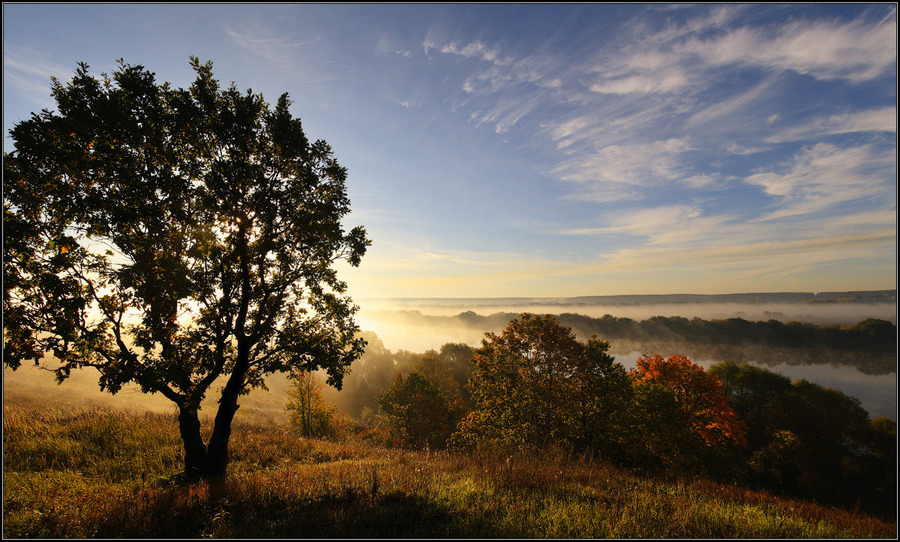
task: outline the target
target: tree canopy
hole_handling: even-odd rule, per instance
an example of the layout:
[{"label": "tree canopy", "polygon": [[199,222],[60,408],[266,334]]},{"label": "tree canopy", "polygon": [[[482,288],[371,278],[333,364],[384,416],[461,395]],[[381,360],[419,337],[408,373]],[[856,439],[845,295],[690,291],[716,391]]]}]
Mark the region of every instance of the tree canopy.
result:
[{"label": "tree canopy", "polygon": [[744,443],[746,430],[742,421],[729,404],[721,382],[714,374],[707,372],[685,356],[674,355],[664,359],[660,354],[650,356],[643,356],[637,360],[635,368],[630,373],[636,386],[643,386],[659,383],[672,393],[676,403],[684,415],[691,432],[709,446],[723,444],[728,441]]},{"label": "tree canopy", "polygon": [[488,442],[508,448],[542,448],[552,444],[573,448],[589,443],[593,445],[615,436],[611,427],[619,418],[614,411],[624,407],[629,385],[624,368],[607,353],[609,344],[594,337],[586,344],[577,341],[570,328],[561,326],[554,317],[524,314],[512,321],[499,336],[489,332],[474,357],[475,369],[470,380],[474,408],[459,425],[451,440],[455,446],[469,447]]},{"label": "tree canopy", "polygon": [[[52,355],[60,381],[81,366],[98,368],[101,388],[113,393],[134,382],[145,392],[162,394],[178,406],[187,475],[197,476],[223,474],[227,463],[227,444],[239,394],[264,384],[265,376],[273,372],[327,370],[329,384],[339,387],[348,366],[365,348],[353,318],[356,310],[334,266],[339,259],[357,267],[370,243],[362,226],[345,231],[343,222],[350,210],[345,184],[347,174],[325,141],[308,141],[285,93],[272,108],[260,95],[222,87],[212,74],[212,63],[190,58],[197,79],[186,89],[157,83],[153,72],[121,61],[112,76],[93,77],[81,63],[69,83],[51,83],[57,111],[42,110],[9,131],[16,150],[4,155],[4,364],[12,368]],[[197,413],[202,399],[219,378],[226,379],[208,446],[201,440]]]}]

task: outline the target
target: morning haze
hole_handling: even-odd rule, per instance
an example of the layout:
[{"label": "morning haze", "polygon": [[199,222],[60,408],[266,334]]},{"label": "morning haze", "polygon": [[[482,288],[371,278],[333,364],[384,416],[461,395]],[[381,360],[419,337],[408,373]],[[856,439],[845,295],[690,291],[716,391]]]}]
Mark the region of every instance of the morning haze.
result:
[{"label": "morning haze", "polygon": [[897,370],[897,6],[893,4],[123,4],[7,3],[3,4],[4,538],[896,538]]}]

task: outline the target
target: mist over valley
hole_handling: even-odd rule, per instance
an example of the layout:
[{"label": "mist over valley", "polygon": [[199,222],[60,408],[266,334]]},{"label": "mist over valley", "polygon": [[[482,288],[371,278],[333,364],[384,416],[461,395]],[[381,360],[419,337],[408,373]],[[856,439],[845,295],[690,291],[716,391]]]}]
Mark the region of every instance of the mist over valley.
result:
[{"label": "mist over valley", "polygon": [[[870,292],[725,294],[721,295],[672,295],[594,296],[559,298],[386,298],[359,299],[358,319],[361,329],[375,331],[388,348],[416,351],[438,348],[446,342],[460,342],[477,346],[487,331],[496,332],[505,327],[505,316],[528,312],[536,314],[576,314],[598,319],[606,315],[642,321],[656,316],[711,320],[740,318],[754,322],[776,320],[785,323],[793,321],[824,325],[849,326],[870,318],[897,323],[896,290]],[[476,317],[489,317],[494,325],[481,330],[473,323]]]},{"label": "mist over valley", "polygon": [[[712,320],[738,318],[751,322],[801,322],[818,326],[853,326],[869,318],[897,324],[896,293],[892,291],[827,294],[737,294],[718,296],[605,296],[566,298],[496,298],[360,299],[357,320],[362,331],[375,333],[382,347],[399,359],[441,349],[444,344],[461,343],[477,349],[487,332],[498,333],[519,313],[554,314],[564,325],[570,326],[581,341],[597,331],[591,328],[592,319],[602,320],[606,315],[641,322],[655,317]],[[772,346],[750,342],[697,344],[666,337],[609,337],[599,334],[610,343],[610,352],[628,369],[634,368],[637,358],[646,353],[684,354],[705,368],[727,359],[761,366],[795,380],[800,378],[838,389],[857,398],[871,415],[897,418],[896,345],[889,351],[858,349],[846,351],[802,346]],[[130,410],[170,411],[171,402],[160,396],[145,394],[131,384],[114,396],[98,390],[96,370],[74,371],[68,382],[57,386],[51,372],[25,365],[16,372],[4,367],[4,392],[6,400],[23,401],[48,397],[74,405],[87,404]],[[288,383],[283,375],[275,375],[266,380],[270,391],[254,390],[242,400],[242,414],[273,420],[284,420]],[[337,391],[327,386],[326,394],[340,406],[353,403],[352,390]],[[352,365],[350,374],[363,370],[360,359]],[[206,401],[210,413],[214,411],[214,400]]]},{"label": "mist over valley", "polygon": [[495,298],[361,299],[358,320],[362,329],[374,332],[386,348],[393,351],[422,352],[439,349],[446,343],[462,343],[477,348],[487,332],[499,333],[511,319],[522,313],[553,314],[581,340],[589,338],[604,321],[628,319],[640,323],[656,317],[693,320],[699,319],[711,322],[740,319],[752,327],[768,328],[762,324],[774,321],[795,329],[800,322],[806,327],[848,328],[870,319],[893,324],[894,345],[861,345],[852,349],[830,348],[823,344],[762,344],[749,338],[729,342],[709,340],[702,342],[684,340],[664,329],[653,337],[652,331],[641,336],[607,336],[600,332],[600,338],[610,341],[610,352],[627,368],[633,368],[637,359],[646,353],[683,354],[704,367],[729,359],[738,362],[744,361],[784,375],[794,380],[803,379],[840,390],[859,399],[872,416],[896,417],[897,406],[896,359],[896,331],[897,315],[896,290],[865,292],[801,293],[758,293],[715,295],[688,295],[591,296],[568,298]]}]

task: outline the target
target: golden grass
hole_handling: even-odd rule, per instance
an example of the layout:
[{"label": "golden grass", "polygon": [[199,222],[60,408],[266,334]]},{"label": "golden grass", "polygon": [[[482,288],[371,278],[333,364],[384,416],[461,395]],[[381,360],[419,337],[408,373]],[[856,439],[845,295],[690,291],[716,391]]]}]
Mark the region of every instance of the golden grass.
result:
[{"label": "golden grass", "polygon": [[278,424],[238,423],[234,428],[228,477],[218,482],[178,483],[181,450],[174,415],[126,413],[107,409],[39,408],[4,406],[4,537],[43,538],[92,537],[353,538],[491,538],[514,537],[563,538],[895,538],[896,523],[704,481],[658,481],[591,460],[574,460],[560,453],[534,457],[505,456],[487,452],[463,455],[382,448],[362,439],[334,440],[303,439]]}]

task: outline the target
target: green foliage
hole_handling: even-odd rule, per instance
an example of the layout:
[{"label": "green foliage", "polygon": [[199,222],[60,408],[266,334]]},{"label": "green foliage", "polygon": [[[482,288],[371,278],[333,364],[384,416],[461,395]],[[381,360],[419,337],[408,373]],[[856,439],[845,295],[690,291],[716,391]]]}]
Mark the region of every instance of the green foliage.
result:
[{"label": "green foliage", "polygon": [[787,378],[749,364],[726,361],[713,366],[709,370],[722,378],[727,396],[736,410],[742,413],[748,428],[747,474],[753,485],[788,494],[846,506],[861,506],[883,514],[895,509],[896,501],[896,422],[884,419],[871,420],[858,400],[839,391],[802,380],[791,383]]},{"label": "green foliage", "polygon": [[[10,132],[15,150],[4,156],[4,363],[12,368],[50,352],[58,360],[57,377],[63,381],[73,369],[92,365],[101,371],[100,387],[114,393],[133,381],[146,392],[163,394],[180,408],[187,470],[199,474],[222,474],[227,462],[227,443],[238,397],[277,371],[325,369],[329,384],[339,387],[347,367],[365,347],[352,316],[356,310],[332,266],[339,258],[357,266],[369,243],[361,226],[345,232],[341,222],[349,212],[345,173],[325,141],[308,141],[285,93],[272,109],[260,95],[219,86],[210,64],[191,59],[196,81],[187,90],[156,83],[153,73],[121,61],[112,76],[92,77],[81,63],[70,83],[53,82],[57,112],[45,110],[16,125]],[[197,410],[214,381],[226,377],[208,450],[200,437]]]},{"label": "green foliage", "polygon": [[454,427],[450,405],[440,391],[430,380],[416,372],[412,372],[405,379],[401,374],[397,374],[394,384],[385,392],[377,396],[380,409],[397,445],[419,448],[426,447],[436,449],[443,448]]},{"label": "green foliage", "polygon": [[569,328],[563,328],[553,317],[525,314],[511,322],[501,335],[488,334],[481,348],[475,351],[475,370],[469,382],[475,408],[460,424],[452,439],[454,446],[465,448],[493,444],[508,449],[541,449],[550,445],[574,448],[603,447],[608,440],[615,441],[619,421],[614,410],[624,404],[629,388],[623,372],[607,353],[608,345],[595,338],[586,345],[577,341]]},{"label": "green foliage", "polygon": [[723,390],[730,404],[746,424],[748,445],[751,450],[756,448],[771,435],[771,428],[766,427],[766,418],[770,413],[779,408],[777,402],[791,387],[791,381],[786,377],[746,363],[737,364],[728,360],[711,366],[709,372],[716,375],[723,384]]}]

